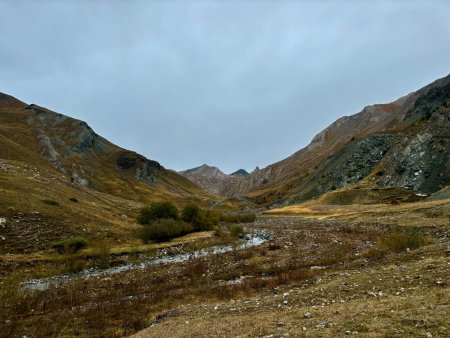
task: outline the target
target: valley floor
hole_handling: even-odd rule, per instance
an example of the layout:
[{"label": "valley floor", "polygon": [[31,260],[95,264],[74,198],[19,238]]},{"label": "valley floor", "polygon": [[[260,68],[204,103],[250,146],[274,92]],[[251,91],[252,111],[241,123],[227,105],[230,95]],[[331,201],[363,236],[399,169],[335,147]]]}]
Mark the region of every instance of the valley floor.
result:
[{"label": "valley floor", "polygon": [[[162,315],[157,324],[132,336],[137,338],[169,336],[174,337],[304,337],[338,337],[352,335],[368,337],[450,337],[450,267],[449,234],[438,229],[440,240],[433,236],[433,231],[424,232],[421,236],[428,236],[428,244],[418,249],[386,254],[374,251],[374,239],[379,235],[375,228],[363,226],[353,228],[341,227],[340,223],[329,224],[321,222],[314,225],[297,217],[291,218],[281,217],[263,220],[272,228],[277,227],[284,236],[285,245],[280,250],[279,263],[283,260],[282,255],[296,260],[297,266],[308,260],[308,255],[314,255],[321,266],[310,266],[309,270],[315,271],[307,278],[288,277],[277,285],[264,288],[257,292],[242,293],[225,301],[183,305]],[[322,261],[325,256],[332,260],[326,263]],[[285,228],[279,224],[290,225]]]},{"label": "valley floor", "polygon": [[[0,314],[0,336],[60,337],[117,337],[133,335],[137,337],[302,337],[337,337],[351,335],[370,337],[450,337],[450,242],[449,201],[431,205],[411,204],[407,206],[378,206],[377,222],[371,217],[342,216],[325,217],[326,211],[285,216],[260,216],[257,221],[247,226],[247,231],[264,228],[273,235],[273,239],[259,246],[160,266],[72,282],[42,291],[3,292],[2,307]],[[400,221],[414,210],[428,210],[419,221],[416,216],[412,225]],[[194,250],[206,245],[203,238],[196,246],[192,243],[181,250]],[[17,271],[33,270],[33,266],[18,263]],[[168,256],[181,249],[174,249],[163,252]],[[401,212],[395,208],[407,208]]]}]

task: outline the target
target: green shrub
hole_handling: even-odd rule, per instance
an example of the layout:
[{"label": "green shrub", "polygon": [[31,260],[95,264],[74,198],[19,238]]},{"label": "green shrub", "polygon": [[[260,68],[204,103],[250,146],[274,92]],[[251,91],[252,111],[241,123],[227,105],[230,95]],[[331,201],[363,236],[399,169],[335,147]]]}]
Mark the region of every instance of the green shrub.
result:
[{"label": "green shrub", "polygon": [[87,268],[87,262],[76,255],[68,255],[65,260],[64,263],[63,267],[63,271],[69,273],[76,273],[82,271]]},{"label": "green shrub", "polygon": [[48,199],[41,200],[42,203],[50,205],[59,206],[59,203],[56,201],[49,199]]},{"label": "green shrub", "polygon": [[144,225],[141,231],[140,236],[144,243],[147,243],[151,241],[163,241],[167,240],[189,233],[193,231],[193,227],[188,223],[182,221],[178,221],[173,219],[158,219]]},{"label": "green shrub", "polygon": [[110,259],[111,253],[112,243],[107,240],[102,240],[98,242],[97,242],[94,247],[92,251],[92,255],[94,258],[94,260],[96,267],[103,268],[108,268],[110,265]]},{"label": "green shrub", "polygon": [[143,224],[148,224],[155,220],[162,219],[169,219],[178,220],[178,210],[174,204],[170,202],[156,202],[149,207],[145,207],[141,209],[140,213],[137,219],[138,223]]},{"label": "green shrub", "polygon": [[54,242],[51,244],[51,248],[55,250],[59,253],[61,254],[68,253],[75,253],[79,251],[88,245],[88,241],[82,237],[77,237],[73,238],[70,238]]},{"label": "green shrub", "polygon": [[201,210],[197,205],[193,204],[188,204],[190,205],[185,206],[182,211],[181,214],[181,219],[186,222],[191,222],[200,214]]},{"label": "green shrub", "polygon": [[401,231],[391,233],[384,237],[380,240],[382,245],[391,251],[396,252],[401,252],[407,249],[413,250],[419,248],[425,244],[425,240],[416,233],[412,231]]},{"label": "green shrub", "polygon": [[236,224],[231,224],[229,227],[230,234],[231,236],[236,238],[241,237],[244,233],[244,229],[242,225]]},{"label": "green shrub", "polygon": [[206,230],[210,230],[219,222],[221,218],[221,214],[218,212],[210,210],[204,210],[193,204],[191,204],[182,209],[182,220],[186,222],[191,223],[194,228],[194,230],[198,230],[202,231]]}]

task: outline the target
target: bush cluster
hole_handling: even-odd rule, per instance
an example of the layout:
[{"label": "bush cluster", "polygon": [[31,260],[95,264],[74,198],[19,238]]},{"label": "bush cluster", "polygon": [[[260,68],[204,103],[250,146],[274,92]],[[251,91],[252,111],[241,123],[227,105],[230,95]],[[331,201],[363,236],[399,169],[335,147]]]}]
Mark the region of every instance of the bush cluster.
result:
[{"label": "bush cluster", "polygon": [[146,243],[150,241],[163,241],[189,233],[193,230],[192,226],[188,223],[179,220],[169,219],[159,219],[151,222],[151,223],[144,225],[141,234],[141,239]]},{"label": "bush cluster", "polygon": [[175,205],[169,202],[157,202],[148,207],[142,208],[138,217],[138,222],[144,226],[140,233],[140,238],[146,243],[153,241],[163,241],[189,233],[196,231],[200,231],[211,230],[220,220],[221,216],[219,213],[209,210],[205,210],[196,205],[192,204],[185,206],[180,213]]},{"label": "bush cluster", "polygon": [[88,241],[85,238],[81,237],[76,237],[74,238],[69,238],[62,240],[54,242],[51,245],[52,249],[56,250],[57,252],[61,254],[68,253],[76,253],[88,245]]},{"label": "bush cluster", "polygon": [[204,210],[194,204],[190,204],[183,208],[181,215],[182,220],[189,223],[193,225],[194,230],[198,231],[211,230],[221,219],[221,214],[217,212],[210,210]]},{"label": "bush cluster", "polygon": [[138,217],[138,223],[143,224],[148,224],[153,221],[160,219],[169,219],[178,220],[178,210],[175,205],[169,202],[154,202],[150,207],[146,207],[142,208]]}]

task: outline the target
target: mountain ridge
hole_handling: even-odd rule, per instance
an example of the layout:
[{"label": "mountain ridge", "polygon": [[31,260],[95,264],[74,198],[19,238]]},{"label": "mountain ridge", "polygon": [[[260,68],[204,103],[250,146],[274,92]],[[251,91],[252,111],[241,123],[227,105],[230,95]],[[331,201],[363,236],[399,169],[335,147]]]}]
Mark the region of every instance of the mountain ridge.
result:
[{"label": "mountain ridge", "polygon": [[[433,82],[392,102],[365,106],[359,113],[339,118],[314,136],[308,145],[289,156],[262,169],[258,168],[237,180],[231,181],[226,178],[208,182],[206,178],[187,177],[210,192],[228,197],[246,197],[258,204],[269,205],[287,204],[315,197],[328,191],[342,187],[348,184],[355,184],[369,177],[374,169],[380,165],[386,167],[391,179],[377,177],[377,185],[384,187],[397,187],[414,190],[420,193],[434,193],[448,184],[448,173],[449,169],[445,138],[450,138],[445,129],[448,124],[448,110],[446,105],[450,100],[450,74]],[[426,133],[432,136],[424,136],[428,140],[444,140],[432,149],[427,150],[440,160],[440,169],[444,173],[439,173],[430,169],[425,169],[426,163],[422,162],[422,168],[415,171],[406,178],[399,179],[394,167],[399,167],[397,159],[402,157],[403,161],[410,162],[405,154],[401,155],[401,149],[398,145],[405,138],[411,140],[422,133]],[[432,172],[443,177],[432,184],[414,184],[420,179],[415,176],[417,172]],[[420,144],[423,152],[425,148],[423,142],[415,140],[416,145]],[[340,164],[339,156],[346,159],[346,164]],[[443,157],[434,150],[438,149],[447,155]],[[334,173],[330,170],[340,170],[343,174]],[[393,158],[392,151],[397,154]],[[389,156],[384,160],[385,155]]]},{"label": "mountain ridge", "polygon": [[119,147],[97,134],[86,122],[75,119],[34,104],[29,105],[9,95],[0,93],[0,155],[2,159],[10,160],[25,161],[38,166],[44,166],[48,169],[52,168],[66,176],[71,182],[79,184],[121,197],[127,198],[131,197],[144,201],[150,198],[194,197],[207,198],[206,194],[192,182],[160,165],[157,161],[151,160],[135,152]]}]

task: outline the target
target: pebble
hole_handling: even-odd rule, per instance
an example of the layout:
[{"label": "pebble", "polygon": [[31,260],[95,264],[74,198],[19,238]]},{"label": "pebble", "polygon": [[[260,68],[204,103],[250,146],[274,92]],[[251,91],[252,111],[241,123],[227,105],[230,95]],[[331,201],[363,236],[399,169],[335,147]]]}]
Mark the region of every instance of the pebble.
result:
[{"label": "pebble", "polygon": [[311,313],[309,312],[306,313],[302,316],[306,319],[309,319],[311,317]]}]

